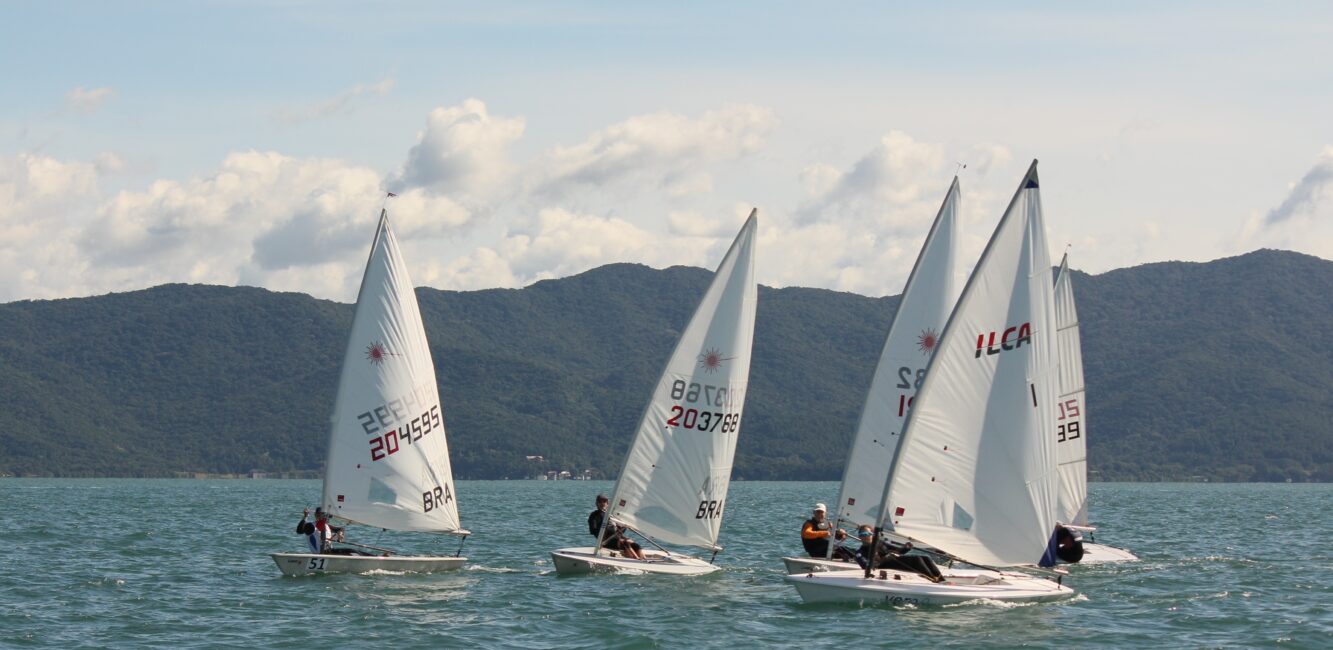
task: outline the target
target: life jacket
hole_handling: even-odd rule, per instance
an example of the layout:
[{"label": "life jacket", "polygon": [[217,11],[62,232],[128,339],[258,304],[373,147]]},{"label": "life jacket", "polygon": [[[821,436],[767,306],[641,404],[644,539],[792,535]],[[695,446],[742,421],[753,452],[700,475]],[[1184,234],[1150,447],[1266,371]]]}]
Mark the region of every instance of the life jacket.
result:
[{"label": "life jacket", "polygon": [[[827,550],[827,546],[829,542],[827,537],[823,537],[808,539],[802,535],[802,544],[808,554],[812,556],[823,556]],[[821,531],[828,531],[832,528],[830,522],[826,519],[821,522],[816,522],[814,518],[810,518],[802,525],[802,532],[808,526],[814,530]]]}]

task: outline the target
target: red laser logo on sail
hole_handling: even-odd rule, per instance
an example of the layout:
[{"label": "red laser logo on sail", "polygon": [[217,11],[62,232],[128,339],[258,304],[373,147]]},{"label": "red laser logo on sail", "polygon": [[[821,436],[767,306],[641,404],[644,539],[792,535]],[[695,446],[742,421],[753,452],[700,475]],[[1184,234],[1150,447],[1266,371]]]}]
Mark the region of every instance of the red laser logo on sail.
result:
[{"label": "red laser logo on sail", "polygon": [[396,354],[388,351],[382,342],[376,341],[367,347],[366,352],[367,359],[373,364],[378,365],[382,363],[390,356],[399,356]]},{"label": "red laser logo on sail", "polygon": [[710,348],[698,357],[699,366],[709,373],[715,372],[721,367],[722,363],[736,357],[723,357],[721,351],[715,348]]},{"label": "red laser logo on sail", "polygon": [[938,335],[933,329],[928,328],[922,332],[918,338],[918,348],[924,356],[928,356],[933,352],[938,342]]}]

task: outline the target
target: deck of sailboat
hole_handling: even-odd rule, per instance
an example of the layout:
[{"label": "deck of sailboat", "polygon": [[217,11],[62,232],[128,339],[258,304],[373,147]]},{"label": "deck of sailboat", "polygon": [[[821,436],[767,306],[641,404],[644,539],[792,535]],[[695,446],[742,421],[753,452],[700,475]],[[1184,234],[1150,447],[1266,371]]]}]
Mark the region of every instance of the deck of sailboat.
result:
[{"label": "deck of sailboat", "polygon": [[1131,552],[1125,549],[1084,541],[1082,545],[1084,554],[1077,564],[1079,565],[1113,563],[1118,562],[1136,561],[1140,558]]},{"label": "deck of sailboat", "polygon": [[365,573],[373,571],[382,571],[406,573],[429,573],[460,569],[468,558],[451,556],[368,556],[301,553],[272,553],[271,557],[286,576],[295,576],[330,573]]},{"label": "deck of sailboat", "polygon": [[632,572],[693,576],[709,574],[718,570],[717,566],[694,557],[675,553],[668,554],[657,550],[643,550],[646,560],[642,561],[625,557],[619,553],[604,550],[598,555],[592,546],[559,549],[550,554],[558,575],[575,575],[595,573]]},{"label": "deck of sailboat", "polygon": [[1074,590],[1053,581],[1023,573],[982,569],[964,569],[946,568],[941,570],[945,581],[936,583],[919,574],[888,570],[877,570],[868,580],[861,569],[839,571],[817,572],[786,576],[785,580],[793,585],[806,603],[845,603],[907,605],[946,605],[978,600],[991,600],[1011,602],[1035,602],[1065,599],[1074,595]]}]

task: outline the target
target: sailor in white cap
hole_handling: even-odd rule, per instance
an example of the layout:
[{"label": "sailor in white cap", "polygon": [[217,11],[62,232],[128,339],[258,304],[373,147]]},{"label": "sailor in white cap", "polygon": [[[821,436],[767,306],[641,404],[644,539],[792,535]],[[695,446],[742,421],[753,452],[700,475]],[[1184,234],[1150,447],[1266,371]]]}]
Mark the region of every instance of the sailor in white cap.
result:
[{"label": "sailor in white cap", "polygon": [[[830,524],[826,518],[827,509],[824,503],[817,503],[814,508],[812,517],[803,524],[801,532],[802,542],[807,553],[812,557],[823,558],[828,556],[828,548],[830,536],[840,542],[847,536],[842,529],[831,530]],[[833,557],[850,561],[854,554],[849,550],[840,546],[835,547]]]}]

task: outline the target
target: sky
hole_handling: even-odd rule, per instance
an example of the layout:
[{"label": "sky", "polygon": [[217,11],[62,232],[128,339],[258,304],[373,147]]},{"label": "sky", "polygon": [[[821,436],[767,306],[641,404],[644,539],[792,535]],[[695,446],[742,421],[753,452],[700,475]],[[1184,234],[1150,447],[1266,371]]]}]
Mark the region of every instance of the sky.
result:
[{"label": "sky", "polygon": [[714,267],[752,207],[760,211],[758,274],[763,285],[819,287],[874,296],[898,294],[955,172],[961,180],[964,258],[976,259],[1030,161],[1037,158],[1053,259],[1068,250],[1072,267],[1095,273],[1162,260],[1206,261],[1268,247],[1333,258],[1333,4],[1325,2],[950,2],[946,3],[834,2],[61,2],[0,2],[0,302],[100,295],[176,282],[255,286],[353,301],[384,195],[414,283],[444,289],[518,287],[616,262]]}]

